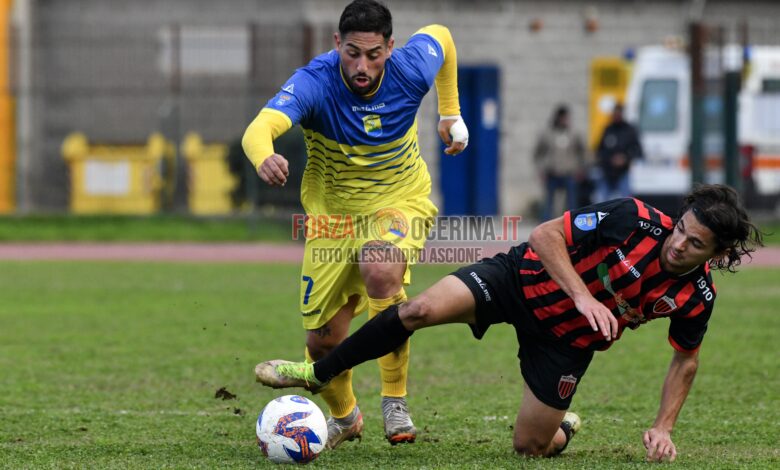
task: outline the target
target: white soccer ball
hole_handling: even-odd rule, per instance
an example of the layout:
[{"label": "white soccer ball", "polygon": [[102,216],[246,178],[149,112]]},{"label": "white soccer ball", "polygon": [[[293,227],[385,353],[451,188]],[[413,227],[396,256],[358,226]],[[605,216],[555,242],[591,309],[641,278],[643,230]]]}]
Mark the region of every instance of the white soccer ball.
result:
[{"label": "white soccer ball", "polygon": [[326,420],[322,412],[316,404],[307,398],[296,395],[285,395],[277,398],[268,403],[259,416],[256,425],[256,432],[258,444],[264,455],[274,462],[279,463],[297,463],[304,464],[314,460],[325,447],[328,436]]}]

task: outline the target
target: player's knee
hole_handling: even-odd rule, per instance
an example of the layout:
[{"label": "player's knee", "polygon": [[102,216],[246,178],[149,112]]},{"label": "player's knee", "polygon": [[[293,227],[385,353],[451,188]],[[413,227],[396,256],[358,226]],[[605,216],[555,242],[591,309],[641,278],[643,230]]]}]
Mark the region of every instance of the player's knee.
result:
[{"label": "player's knee", "polygon": [[366,243],[362,248],[360,268],[361,275],[369,296],[375,298],[386,298],[396,294],[401,287],[406,265],[403,255],[400,249],[386,242],[375,241]]},{"label": "player's knee", "polygon": [[426,300],[428,299],[417,297],[419,298],[414,298],[400,305],[399,310],[399,316],[403,324],[408,330],[413,331],[428,326],[432,311],[432,305]]},{"label": "player's knee", "polygon": [[306,346],[310,356],[315,360],[321,359],[337,346],[340,342],[337,338],[331,337],[322,338],[315,335],[309,335],[306,342]]}]

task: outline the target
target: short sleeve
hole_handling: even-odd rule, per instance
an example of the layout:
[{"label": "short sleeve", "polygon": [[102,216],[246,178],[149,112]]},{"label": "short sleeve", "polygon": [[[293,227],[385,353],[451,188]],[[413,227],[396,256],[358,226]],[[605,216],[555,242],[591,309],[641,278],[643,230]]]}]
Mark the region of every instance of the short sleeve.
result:
[{"label": "short sleeve", "polygon": [[563,218],[567,246],[575,246],[592,243],[613,244],[623,243],[637,228],[637,202],[631,198],[624,198],[604,202],[565,212]]},{"label": "short sleeve", "polygon": [[673,316],[670,318],[669,337],[669,342],[676,350],[684,352],[693,352],[699,349],[702,342],[708,326],[708,322],[712,312],[713,305],[711,302],[702,304],[701,312],[694,316],[690,317],[681,317]]}]

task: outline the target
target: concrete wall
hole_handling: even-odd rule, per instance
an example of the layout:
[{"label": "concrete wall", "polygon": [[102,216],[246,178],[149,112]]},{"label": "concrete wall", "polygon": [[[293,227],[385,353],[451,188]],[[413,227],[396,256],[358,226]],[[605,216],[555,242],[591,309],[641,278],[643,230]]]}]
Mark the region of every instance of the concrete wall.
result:
[{"label": "concrete wall", "polygon": [[[306,56],[331,48],[331,35],[346,0],[234,0],[219,2],[200,0],[68,0],[36,0],[35,5],[35,142],[27,176],[31,208],[60,210],[68,204],[67,172],[58,148],[66,134],[77,129],[98,140],[122,142],[143,141],[150,132],[160,129],[172,136],[194,129],[213,140],[227,140],[239,136],[250,119],[296,66],[303,65]],[[395,37],[400,46],[418,27],[437,22],[451,27],[461,64],[499,64],[502,74],[500,206],[502,213],[527,214],[528,205],[541,194],[529,154],[536,134],[548,121],[553,106],[564,101],[572,106],[574,126],[584,134],[587,130],[588,66],[595,55],[621,55],[627,47],[656,44],[671,35],[684,36],[692,10],[690,1],[545,1],[387,0],[394,16]],[[249,23],[256,23],[253,71],[246,77],[182,77],[178,87],[158,66],[170,25],[244,27]],[[734,29],[737,21],[746,18],[751,26],[751,42],[780,45],[780,1],[703,1],[702,19]],[[435,93],[430,93],[420,112],[421,145],[436,183],[438,179]],[[596,15],[599,30],[590,34],[583,29],[585,14]],[[540,19],[544,26],[537,33],[528,28],[532,19]]]}]

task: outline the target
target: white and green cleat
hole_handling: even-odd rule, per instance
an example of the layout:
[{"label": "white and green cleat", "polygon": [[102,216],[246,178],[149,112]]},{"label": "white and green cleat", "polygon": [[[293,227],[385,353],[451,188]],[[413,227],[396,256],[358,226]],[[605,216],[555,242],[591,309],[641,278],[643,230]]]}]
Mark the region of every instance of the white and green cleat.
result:
[{"label": "white and green cleat", "polygon": [[286,388],[301,387],[315,394],[319,392],[324,385],[317,380],[314,374],[313,367],[313,363],[305,362],[294,362],[282,360],[273,360],[259,363],[255,368],[256,381],[261,383],[266,386],[274,388]]}]

